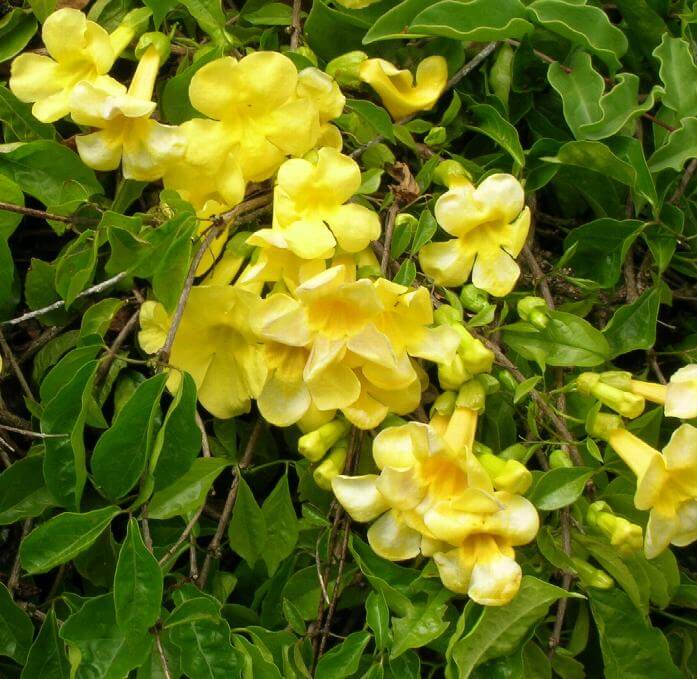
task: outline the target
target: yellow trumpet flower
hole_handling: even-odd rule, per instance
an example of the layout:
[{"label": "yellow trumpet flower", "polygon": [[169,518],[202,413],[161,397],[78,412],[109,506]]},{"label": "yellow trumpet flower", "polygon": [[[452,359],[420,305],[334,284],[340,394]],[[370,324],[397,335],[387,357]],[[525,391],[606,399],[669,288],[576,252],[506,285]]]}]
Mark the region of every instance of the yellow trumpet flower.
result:
[{"label": "yellow trumpet flower", "polygon": [[450,287],[460,286],[472,275],[472,281],[476,287],[496,296],[505,296],[512,290],[520,274],[520,269],[515,261],[526,240],[530,224],[530,211],[524,204],[524,194],[522,186],[513,176],[506,174],[489,175],[476,189],[465,177],[453,177],[448,191],[438,199],[435,210],[436,218],[440,226],[455,238],[444,242],[432,242],[422,248],[419,258],[423,271],[438,284]]},{"label": "yellow trumpet flower", "polygon": [[[183,371],[190,373],[197,385],[199,402],[217,418],[229,418],[248,411],[251,399],[256,398],[261,391],[267,372],[262,349],[251,332],[248,322],[254,315],[259,300],[253,293],[230,286],[195,286],[192,290],[173,344],[169,361],[171,368],[167,386],[172,392],[177,388]],[[138,336],[141,347],[148,353],[156,353],[164,345],[171,320],[162,305],[152,300],[142,304],[140,316],[141,328]]]},{"label": "yellow trumpet flower", "polygon": [[75,86],[70,97],[70,111],[75,123],[98,128],[97,132],[76,136],[77,149],[83,162],[93,169],[105,171],[114,170],[121,164],[124,178],[142,181],[153,181],[161,178],[168,166],[181,157],[185,149],[185,139],[178,128],[161,124],[149,118],[157,106],[151,98],[160,63],[160,55],[156,46],[149,46],[141,58],[128,90],[114,79],[103,80],[97,85],[84,81]]},{"label": "yellow trumpet flower", "polygon": [[379,95],[385,107],[395,120],[403,118],[416,112],[430,110],[435,104],[445,88],[447,81],[447,62],[442,56],[430,56],[420,62],[417,68],[415,80],[410,71],[398,69],[395,65],[381,58],[368,59],[361,63],[359,72],[361,80],[369,84]]},{"label": "yellow trumpet flower", "polygon": [[420,553],[434,558],[444,585],[454,591],[467,594],[476,601],[485,605],[503,605],[517,593],[522,572],[514,559],[513,547],[527,543],[535,537],[539,522],[537,514],[530,501],[512,493],[494,490],[488,474],[472,453],[478,413],[469,408],[456,407],[450,416],[434,415],[429,426],[414,422],[382,430],[374,440],[373,457],[381,474],[352,477],[340,475],[333,479],[332,487],[339,502],[356,521],[373,522],[368,531],[368,540],[374,551],[384,558],[397,561],[413,558]]},{"label": "yellow trumpet flower", "polygon": [[667,385],[631,380],[630,388],[632,392],[652,402],[664,405],[665,416],[683,419],[691,419],[697,417],[697,364],[689,364],[677,370],[671,377]]},{"label": "yellow trumpet flower", "polygon": [[685,423],[674,431],[669,442],[661,453],[622,427],[618,417],[598,415],[596,421],[606,420],[611,424],[595,431],[604,437],[637,477],[637,487],[633,502],[638,509],[650,511],[645,535],[644,552],[649,559],[657,556],[670,545],[685,546],[697,540],[697,428]]},{"label": "yellow trumpet flower", "polygon": [[87,19],[83,12],[70,8],[62,8],[51,14],[44,23],[42,30],[42,40],[50,57],[30,52],[19,55],[12,63],[9,87],[21,102],[33,102],[32,113],[37,119],[46,123],[54,122],[70,113],[70,98],[74,88],[79,82],[87,82],[98,86],[111,81],[106,76],[116,59],[146,21],[150,13],[143,9],[130,13],[111,36],[99,25]]}]

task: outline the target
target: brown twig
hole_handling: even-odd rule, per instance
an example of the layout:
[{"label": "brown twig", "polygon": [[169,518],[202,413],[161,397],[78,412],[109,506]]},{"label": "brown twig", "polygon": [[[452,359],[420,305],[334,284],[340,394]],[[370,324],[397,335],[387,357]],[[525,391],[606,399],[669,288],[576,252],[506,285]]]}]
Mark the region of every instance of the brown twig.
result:
[{"label": "brown twig", "polygon": [[554,300],[549,287],[546,276],[533,253],[529,245],[526,244],[523,249],[523,256],[533,276],[533,281],[534,285],[539,286],[542,296],[550,309],[554,309],[555,305]]},{"label": "brown twig", "polygon": [[395,221],[399,208],[396,200],[388,209],[385,225],[383,249],[381,261],[381,272],[383,277],[387,276],[391,258],[391,246],[393,235]]},{"label": "brown twig", "polygon": [[74,223],[84,221],[79,218],[69,216],[59,215],[45,211],[24,206],[0,201],[0,210],[11,212],[33,217],[65,223]]},{"label": "brown twig", "polygon": [[[20,554],[18,548],[7,583],[7,588],[10,593],[12,593],[19,583],[21,568]],[[20,541],[20,545],[31,529],[33,520],[29,518],[24,521],[22,527],[22,531]]]},{"label": "brown twig", "polygon": [[177,539],[175,543],[171,546],[159,561],[159,565],[162,566],[173,556],[181,545],[187,540],[200,517],[203,511],[205,505],[202,505],[189,522],[182,533]]},{"label": "brown twig", "polygon": [[70,435],[68,434],[48,434],[37,432],[8,425],[0,424],[0,430],[8,431],[20,434],[28,438],[46,439],[51,438],[63,438]]},{"label": "brown twig", "polygon": [[233,473],[233,478],[216,530],[208,548],[200,574],[198,585],[200,589],[204,589],[209,575],[213,560],[220,558],[220,548],[224,534],[231,517],[238,491],[240,471],[249,465],[253,456],[259,438],[264,426],[264,420],[260,417],[256,422],[248,441],[237,471]]},{"label": "brown twig", "polygon": [[697,158],[694,158],[688,165],[674,193],[668,201],[672,204],[676,204],[681,199],[697,169]]},{"label": "brown twig", "polygon": [[[29,312],[16,318],[0,322],[0,326],[7,325],[17,325],[24,322],[63,308],[65,305],[65,300],[60,300],[38,310]],[[98,284],[92,286],[81,292],[76,298],[80,298],[101,292],[116,284],[125,278],[129,274],[122,272]]]},{"label": "brown twig", "polygon": [[489,43],[474,57],[460,68],[448,81],[445,89],[448,90],[454,87],[466,76],[479,66],[489,55],[493,53],[499,42],[494,41]]},{"label": "brown twig", "polygon": [[168,663],[164,649],[161,640],[160,635],[157,630],[154,635],[160,661],[165,679],[172,679]]},{"label": "brown twig", "polygon": [[30,399],[35,400],[31,389],[15,357],[13,352],[8,343],[1,329],[0,330],[0,346],[5,357],[9,363],[12,369],[15,374],[24,394]]},{"label": "brown twig", "polygon": [[297,49],[299,42],[302,29],[301,22],[301,18],[302,0],[293,0],[291,26],[290,45],[291,49]]},{"label": "brown twig", "polygon": [[107,375],[121,348],[137,325],[139,317],[140,309],[137,309],[130,317],[126,323],[117,335],[111,345],[107,350],[106,355],[98,367],[95,378],[95,385],[100,385]]}]

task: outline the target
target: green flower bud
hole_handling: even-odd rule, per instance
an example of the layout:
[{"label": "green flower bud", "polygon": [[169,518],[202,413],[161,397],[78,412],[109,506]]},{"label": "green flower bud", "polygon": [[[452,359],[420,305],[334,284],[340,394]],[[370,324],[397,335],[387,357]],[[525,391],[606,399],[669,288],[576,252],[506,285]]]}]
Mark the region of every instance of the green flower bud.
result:
[{"label": "green flower bud", "polygon": [[515,378],[511,372],[505,369],[501,369],[496,373],[496,377],[502,386],[508,391],[512,393],[517,389],[518,382]]},{"label": "green flower bud", "polygon": [[623,422],[621,417],[617,415],[606,413],[595,413],[591,412],[588,417],[586,423],[586,431],[591,436],[607,440],[611,433],[616,430],[624,428]]},{"label": "green flower bud", "polygon": [[549,309],[545,301],[538,297],[528,296],[523,298],[518,302],[517,309],[520,318],[530,323],[540,330],[546,328],[549,322]]},{"label": "green flower bud", "polygon": [[[592,396],[600,402],[625,417],[633,419],[642,414],[645,406],[645,401],[643,397],[605,382],[604,378],[605,374],[587,372],[580,375],[577,379],[577,388],[581,393]],[[612,372],[608,379],[613,380]]]},{"label": "green flower bud", "polygon": [[298,452],[312,462],[317,462],[324,456],[326,452],[344,436],[348,433],[350,426],[345,420],[336,419],[323,425],[317,429],[301,436],[298,441]]},{"label": "green flower bud", "polygon": [[318,66],[318,60],[316,55],[309,47],[305,46],[300,46],[290,51],[300,55],[306,59],[310,62],[316,67]]},{"label": "green flower bud", "polygon": [[614,580],[604,571],[593,566],[587,562],[576,557],[572,557],[572,562],[577,574],[579,578],[586,587],[591,587],[597,589],[611,589],[614,585]]},{"label": "green flower bud", "polygon": [[630,554],[641,550],[643,543],[643,532],[640,526],[632,523],[623,517],[615,515],[609,505],[602,501],[596,501],[589,506],[586,519],[588,525],[595,528],[605,535],[616,548],[623,554]]},{"label": "green flower bud", "polygon": [[499,457],[505,460],[516,460],[524,464],[528,461],[532,454],[533,449],[521,443],[515,443],[501,451]]},{"label": "green flower bud", "polygon": [[455,326],[461,337],[461,343],[458,349],[458,355],[462,357],[466,368],[473,374],[486,373],[490,372],[494,361],[494,355],[480,340],[475,338],[462,326]]},{"label": "green flower bud", "polygon": [[171,41],[169,37],[160,32],[149,32],[142,35],[138,41],[135,51],[135,55],[139,59],[144,55],[148,48],[153,47],[157,50],[161,66],[169,57],[170,53],[170,45]]},{"label": "green flower bud", "polygon": [[443,391],[436,399],[432,405],[430,413],[431,417],[435,414],[438,414],[446,416],[450,416],[454,410],[456,399],[456,393],[453,391]]},{"label": "green flower bud", "polygon": [[442,389],[457,390],[466,381],[472,377],[471,373],[467,369],[461,356],[456,354],[454,358],[449,364],[438,364],[438,375],[439,383]]},{"label": "green flower bud", "polygon": [[134,38],[142,33],[148,26],[152,13],[150,9],[144,7],[133,10],[126,14],[117,28],[109,36],[110,42],[115,53],[120,54],[130,43]]},{"label": "green flower bud", "polygon": [[460,163],[454,160],[447,160],[440,163],[436,168],[433,174],[434,181],[449,188],[454,179],[458,179],[471,180],[471,176]]},{"label": "green flower bud", "polygon": [[399,213],[395,219],[395,228],[408,228],[411,233],[413,233],[418,225],[418,219],[413,215],[409,213]]},{"label": "green flower bud", "polygon": [[455,307],[445,304],[443,304],[436,309],[433,314],[436,325],[461,326],[463,319],[462,312],[457,310]]},{"label": "green flower bud", "polygon": [[465,407],[478,412],[484,411],[486,395],[484,388],[478,380],[473,379],[466,382],[460,387],[455,404],[459,407]]},{"label": "green flower bud", "polygon": [[549,464],[551,469],[564,468],[572,468],[574,465],[568,453],[561,449],[556,449],[549,454]]},{"label": "green flower bud", "polygon": [[327,64],[326,73],[334,78],[340,86],[352,89],[356,89],[360,87],[361,81],[359,73],[361,64],[369,57],[366,53],[357,50],[346,53],[332,60]]},{"label": "green flower bud", "polygon": [[493,484],[496,490],[500,490],[516,494],[524,494],[529,488],[532,482],[532,475],[528,469],[519,461],[510,459],[506,460],[489,453],[485,453],[478,456],[479,461],[485,469]]},{"label": "green flower bud", "polygon": [[482,310],[488,305],[489,301],[488,295],[485,291],[481,290],[472,284],[463,285],[460,295],[460,300],[464,308],[472,312],[476,313]]},{"label": "green flower bud", "polygon": [[431,128],[424,138],[424,143],[430,146],[436,146],[441,145],[445,143],[447,139],[447,131],[445,127],[439,126],[435,126]]}]

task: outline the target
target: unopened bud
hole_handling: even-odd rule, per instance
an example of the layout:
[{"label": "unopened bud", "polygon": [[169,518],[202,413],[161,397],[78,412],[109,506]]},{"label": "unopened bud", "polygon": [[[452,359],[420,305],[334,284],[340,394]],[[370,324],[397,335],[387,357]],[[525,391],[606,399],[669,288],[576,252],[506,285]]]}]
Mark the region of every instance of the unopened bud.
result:
[{"label": "unopened bud", "polygon": [[158,54],[160,66],[169,58],[170,52],[170,45],[171,41],[169,37],[160,32],[150,32],[142,35],[138,41],[135,51],[135,55],[139,60],[150,47],[154,47]]},{"label": "unopened bud", "polygon": [[312,462],[316,462],[320,460],[330,448],[346,435],[351,426],[344,420],[336,419],[323,425],[317,429],[301,436],[298,441],[298,452]]},{"label": "unopened bud", "polygon": [[581,393],[592,396],[600,402],[625,417],[633,419],[642,414],[645,406],[645,401],[643,397],[613,385],[612,380],[617,384],[631,384],[631,380],[624,380],[620,371],[600,374],[590,372],[582,373],[577,379],[577,388]]},{"label": "unopened bud", "polygon": [[344,468],[347,455],[347,446],[346,442],[342,442],[333,448],[329,454],[313,471],[313,478],[316,484],[324,490],[331,490],[331,483],[334,478],[342,473]]},{"label": "unopened bud", "polygon": [[595,527],[607,537],[612,545],[616,547],[624,554],[629,554],[641,550],[643,543],[643,532],[640,526],[632,523],[623,517],[615,515],[607,503],[600,501],[596,501],[589,506],[586,519],[589,526]]},{"label": "unopened bud", "polygon": [[572,562],[578,576],[582,582],[587,587],[591,587],[597,589],[611,589],[614,585],[614,580],[604,571],[593,566],[586,561],[576,557],[572,557]]},{"label": "unopened bud", "polygon": [[340,86],[352,89],[356,89],[360,87],[361,81],[359,73],[361,64],[368,59],[368,55],[364,52],[360,51],[351,51],[333,59],[327,64],[326,73],[333,77]]},{"label": "unopened bud", "polygon": [[517,307],[518,314],[520,318],[530,323],[539,330],[546,328],[549,322],[549,309],[545,301],[540,297],[527,296],[519,301]]},{"label": "unopened bud", "polygon": [[442,363],[438,365],[438,377],[439,383],[442,389],[451,390],[458,390],[462,384],[471,378],[471,374],[466,368],[463,360],[461,356],[456,354],[451,362],[446,364]]},{"label": "unopened bud", "polygon": [[552,469],[573,467],[574,465],[568,453],[560,448],[551,452],[549,456],[549,465]]},{"label": "unopened bud", "polygon": [[438,396],[431,407],[431,416],[436,413],[445,416],[450,416],[454,411],[456,399],[456,393],[453,391],[445,391]]},{"label": "unopened bud", "polygon": [[447,139],[447,131],[445,127],[439,126],[435,126],[431,128],[424,138],[424,143],[429,146],[436,146],[441,145],[445,143]]},{"label": "unopened bud", "polygon": [[462,312],[450,305],[443,304],[434,311],[434,322],[438,325],[448,325],[452,326],[461,325],[463,319]]},{"label": "unopened bud", "polygon": [[468,381],[460,387],[456,400],[456,406],[466,408],[478,412],[483,412],[485,405],[486,393],[481,383],[477,380],[472,379]]},{"label": "unopened bud", "polygon": [[596,413],[590,412],[586,422],[586,431],[591,436],[607,440],[613,431],[624,428],[622,418],[618,415],[603,413]]},{"label": "unopened bud", "polygon": [[470,182],[471,176],[460,163],[452,159],[441,162],[436,168],[433,175],[434,180],[442,185],[449,187],[456,183]]},{"label": "unopened bud", "polygon": [[484,291],[471,284],[466,284],[462,289],[460,295],[460,300],[464,308],[472,312],[477,313],[486,307],[489,303],[488,294]]},{"label": "unopened bud", "polygon": [[136,36],[140,35],[148,26],[152,13],[150,9],[142,7],[131,11],[125,15],[118,27],[108,36],[115,55],[120,55]]},{"label": "unopened bud", "polygon": [[527,446],[521,443],[515,443],[501,451],[499,457],[505,460],[516,460],[524,464],[528,461],[532,454],[533,450],[532,446]]},{"label": "unopened bud", "polygon": [[318,66],[318,60],[316,55],[313,50],[308,47],[304,45],[295,48],[290,51],[303,57],[316,67]]},{"label": "unopened bud", "polygon": [[496,490],[504,491],[515,494],[524,494],[529,488],[532,482],[532,474],[523,464],[516,460],[511,459],[505,460],[492,454],[484,454],[479,456],[479,460],[489,476]]}]

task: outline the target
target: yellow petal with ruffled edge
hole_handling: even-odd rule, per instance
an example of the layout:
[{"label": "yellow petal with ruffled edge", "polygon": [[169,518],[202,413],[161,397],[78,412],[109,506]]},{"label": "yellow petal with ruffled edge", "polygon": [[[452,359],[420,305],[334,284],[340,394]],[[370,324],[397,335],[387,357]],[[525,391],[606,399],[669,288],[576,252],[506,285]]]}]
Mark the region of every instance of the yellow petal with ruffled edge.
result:
[{"label": "yellow petal with ruffled edge", "polygon": [[400,561],[414,558],[419,554],[422,537],[419,532],[411,528],[402,520],[397,512],[391,510],[384,514],[370,526],[367,533],[368,541],[373,550],[377,554],[383,558],[394,561]]},{"label": "yellow petal with ruffled edge", "polygon": [[472,283],[478,288],[496,297],[502,297],[510,293],[514,287],[520,275],[520,268],[511,255],[498,247],[496,250],[485,250],[478,253],[472,272]]},{"label": "yellow petal with ruffled edge", "polygon": [[370,243],[380,237],[381,227],[378,215],[372,210],[358,204],[346,204],[327,214],[326,219],[340,247],[347,252],[355,253],[365,249]]},{"label": "yellow petal with ruffled edge", "polygon": [[510,602],[519,590],[522,577],[522,571],[519,565],[515,560],[512,548],[503,549],[492,539],[487,540],[480,538],[477,545],[476,560],[472,569],[468,592],[469,597],[474,601],[485,606],[502,606]]},{"label": "yellow petal with ruffled edge", "polygon": [[297,95],[302,98],[308,99],[314,103],[318,110],[321,124],[340,116],[343,111],[346,99],[335,80],[325,72],[313,67],[308,67],[298,73]]},{"label": "yellow petal with ruffled edge", "polygon": [[671,377],[667,388],[664,409],[666,416],[671,417],[676,417],[682,419],[691,419],[697,417],[697,365],[691,364],[681,368],[674,373]]},{"label": "yellow petal with ruffled edge", "polygon": [[137,134],[127,134],[124,140],[122,156],[122,169],[124,178],[139,181],[155,181],[163,176],[167,169],[178,161],[184,154],[186,142],[179,129],[175,126],[165,125],[153,120],[140,120],[133,131]]},{"label": "yellow petal with ruffled edge", "polygon": [[428,426],[414,421],[402,426],[384,428],[375,438],[373,444],[373,459],[380,470],[386,467],[401,468],[410,468],[416,463],[415,451],[428,451]]},{"label": "yellow petal with ruffled edge", "polygon": [[352,370],[345,365],[340,363],[329,365],[322,370],[314,373],[310,379],[306,378],[306,382],[311,394],[313,402],[320,410],[341,409],[355,402],[359,398],[361,387],[360,382]]},{"label": "yellow petal with ruffled edge", "polygon": [[420,62],[417,68],[415,82],[410,71],[397,69],[393,64],[383,59],[368,59],[361,64],[359,72],[361,80],[370,84],[380,97],[385,107],[395,119],[400,119],[418,111],[429,110],[434,106],[444,89],[447,81],[447,63],[442,56],[431,56]]},{"label": "yellow petal with ruffled edge", "polygon": [[474,263],[475,253],[459,239],[453,239],[448,241],[429,243],[421,248],[419,255],[419,262],[424,273],[432,279],[436,284],[448,287],[456,287],[461,285],[468,279]]},{"label": "yellow petal with ruffled edge", "polygon": [[337,499],[351,517],[357,522],[369,522],[381,515],[390,507],[377,489],[375,483],[377,479],[377,475],[350,476],[339,475],[332,480],[332,489]]},{"label": "yellow petal with ruffled edge", "polygon": [[368,393],[364,386],[362,386],[359,397],[352,403],[342,408],[342,412],[351,423],[359,429],[364,430],[375,429],[385,418],[389,412],[388,407]]},{"label": "yellow petal with ruffled edge", "polygon": [[299,302],[288,295],[282,293],[272,294],[272,295],[261,301],[256,310],[254,317],[250,319],[250,324],[255,334],[264,339],[281,343],[287,345],[299,347],[305,346],[311,339],[306,312]]},{"label": "yellow petal with ruffled edge", "polygon": [[139,319],[141,328],[138,334],[138,341],[141,347],[146,353],[151,354],[157,353],[165,343],[170,323],[170,318],[163,305],[154,301],[150,300],[143,303],[140,308]]},{"label": "yellow petal with ruffled edge", "polygon": [[407,510],[414,509],[422,501],[427,489],[420,481],[412,468],[400,469],[392,467],[385,467],[376,481],[376,487],[387,501],[391,507],[401,510]]}]

